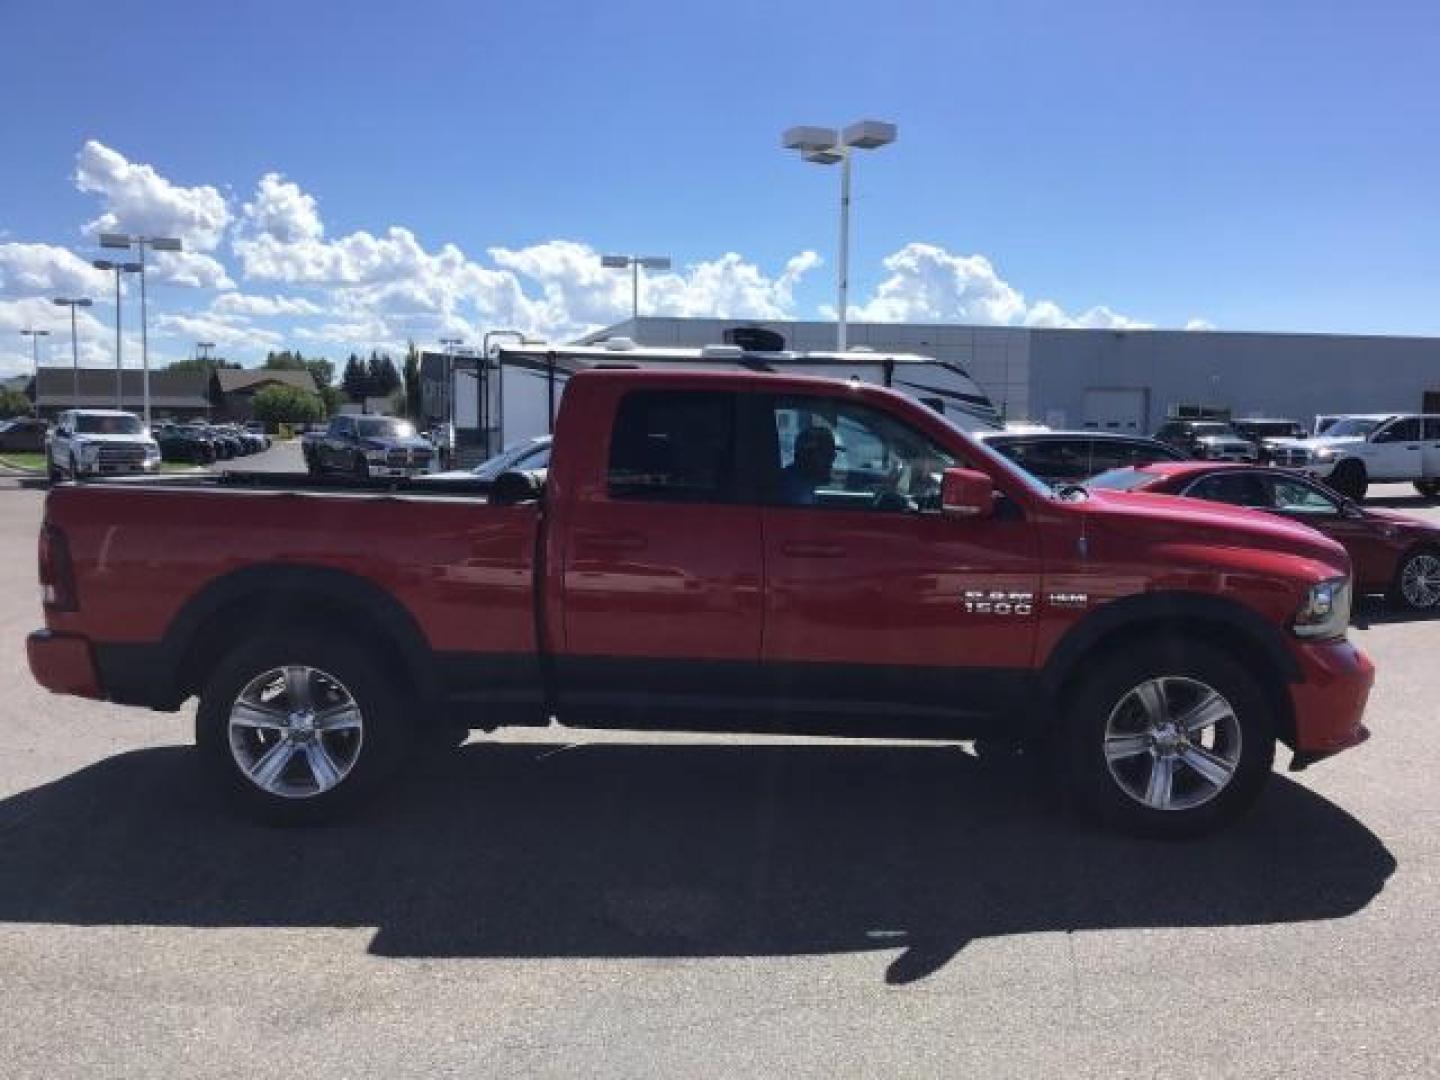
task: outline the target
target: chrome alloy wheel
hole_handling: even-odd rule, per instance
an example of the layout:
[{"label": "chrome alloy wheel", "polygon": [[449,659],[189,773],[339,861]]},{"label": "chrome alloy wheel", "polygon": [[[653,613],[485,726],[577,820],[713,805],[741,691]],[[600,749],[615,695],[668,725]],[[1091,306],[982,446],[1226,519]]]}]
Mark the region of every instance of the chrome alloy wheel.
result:
[{"label": "chrome alloy wheel", "polygon": [[1110,775],[1129,797],[1157,811],[1189,810],[1209,802],[1229,785],[1239,765],[1242,745],[1239,719],[1229,701],[1212,687],[1189,677],[1150,678],[1125,694],[1110,712],[1105,731],[1104,752]]},{"label": "chrome alloy wheel", "polygon": [[363,741],[363,716],[350,693],[338,679],[318,669],[301,665],[287,665],[265,671],[246,684],[229,710],[228,733],[231,752],[243,775],[267,794],[293,799],[312,797],[334,788],[349,775],[359,757]]},{"label": "chrome alloy wheel", "polygon": [[1401,574],[1401,592],[1407,603],[1413,608],[1424,609],[1435,607],[1440,601],[1440,558],[1429,554],[1418,554],[1406,561]]}]

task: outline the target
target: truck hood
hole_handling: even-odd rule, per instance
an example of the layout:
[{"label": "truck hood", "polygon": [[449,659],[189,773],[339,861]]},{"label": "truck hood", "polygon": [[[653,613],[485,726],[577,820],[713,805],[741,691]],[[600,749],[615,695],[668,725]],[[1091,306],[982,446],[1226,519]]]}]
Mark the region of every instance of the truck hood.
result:
[{"label": "truck hood", "polygon": [[1308,526],[1260,511],[1183,497],[1155,493],[1092,489],[1084,506],[1096,528],[1155,541],[1173,541],[1193,545],[1256,548],[1293,554],[1329,566],[1337,572],[1350,573],[1350,559],[1341,545]]},{"label": "truck hood", "polygon": [[155,440],[150,436],[142,434],[101,434],[79,433],[72,437],[72,441],[78,443],[109,444],[153,444]]},{"label": "truck hood", "polygon": [[402,437],[365,437],[361,440],[364,445],[369,448],[391,450],[432,450],[433,446],[429,441],[417,435]]},{"label": "truck hood", "polygon": [[1365,442],[1364,436],[1320,436],[1301,439],[1290,438],[1266,440],[1276,446],[1296,447],[1311,450],[1352,445]]}]

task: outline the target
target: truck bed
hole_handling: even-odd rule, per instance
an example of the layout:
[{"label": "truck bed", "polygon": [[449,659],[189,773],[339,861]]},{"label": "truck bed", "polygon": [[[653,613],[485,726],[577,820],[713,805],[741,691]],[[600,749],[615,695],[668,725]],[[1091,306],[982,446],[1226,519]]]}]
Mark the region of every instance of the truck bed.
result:
[{"label": "truck bed", "polygon": [[[180,642],[228,640],[234,631],[252,631],[267,619],[294,620],[329,613],[345,602],[368,617],[387,620],[412,644],[415,655],[429,655],[460,684],[483,681],[468,660],[483,657],[487,668],[508,657],[528,672],[536,668],[535,558],[539,513],[536,504],[492,505],[477,484],[419,486],[409,481],[317,480],[301,474],[230,474],[212,478],[122,479],[59,485],[50,493],[46,519],[63,533],[74,570],[79,612],[51,611],[51,627],[56,633],[83,632],[93,643],[98,665],[116,685],[142,678],[145,669],[174,669]],[[135,697],[154,696],[154,688],[136,688]],[[175,686],[180,701],[195,687]]]}]

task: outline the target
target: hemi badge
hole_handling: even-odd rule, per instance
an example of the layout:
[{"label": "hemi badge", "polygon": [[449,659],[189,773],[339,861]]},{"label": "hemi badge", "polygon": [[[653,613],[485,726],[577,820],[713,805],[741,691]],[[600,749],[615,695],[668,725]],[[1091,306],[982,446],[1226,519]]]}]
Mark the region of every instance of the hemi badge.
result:
[{"label": "hemi badge", "polygon": [[1052,607],[1077,608],[1087,606],[1089,599],[1088,594],[1071,592],[1055,592],[1047,595],[1048,602]]}]

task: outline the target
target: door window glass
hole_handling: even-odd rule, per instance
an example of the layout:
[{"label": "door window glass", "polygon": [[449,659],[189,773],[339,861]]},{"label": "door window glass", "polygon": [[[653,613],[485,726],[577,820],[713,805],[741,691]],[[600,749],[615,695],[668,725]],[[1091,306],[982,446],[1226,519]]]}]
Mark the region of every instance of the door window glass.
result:
[{"label": "door window glass", "polygon": [[773,401],[772,412],[778,454],[775,475],[767,499],[776,504],[885,511],[899,511],[938,508],[942,472],[958,462],[928,437],[881,411],[840,399],[820,397],[786,397]]},{"label": "door window glass", "polygon": [[1419,418],[1408,418],[1396,421],[1382,432],[1377,434],[1376,441],[1392,442],[1417,441],[1421,438],[1421,423]]},{"label": "door window glass", "polygon": [[1274,508],[1282,512],[1307,514],[1338,515],[1340,511],[1339,505],[1330,497],[1315,487],[1297,480],[1276,478],[1272,485]]},{"label": "door window glass", "polygon": [[689,502],[732,502],[735,414],[733,394],[678,391],[643,391],[629,394],[620,402],[612,434],[607,477],[608,492],[611,498]]},{"label": "door window glass", "polygon": [[1428,417],[1423,420],[1424,428],[1424,439],[1428,441],[1440,441],[1440,417]]},{"label": "door window glass", "polygon": [[1270,498],[1260,477],[1253,473],[1222,472],[1209,475],[1191,485],[1184,493],[1191,497],[1241,506],[1268,509],[1273,508]]}]

